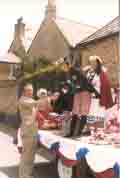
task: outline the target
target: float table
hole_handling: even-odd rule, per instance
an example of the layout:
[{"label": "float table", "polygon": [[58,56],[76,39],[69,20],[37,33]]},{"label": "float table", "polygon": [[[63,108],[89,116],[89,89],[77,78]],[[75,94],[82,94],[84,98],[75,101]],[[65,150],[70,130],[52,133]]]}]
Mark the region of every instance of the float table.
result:
[{"label": "float table", "polygon": [[[38,133],[38,142],[42,145],[52,153],[55,154],[58,160],[58,171],[60,178],[67,178],[72,177],[72,168],[80,164],[81,161],[84,157],[90,169],[98,175],[102,176],[102,173],[108,170],[112,169],[114,173],[112,178],[120,178],[120,148],[116,148],[112,145],[97,145],[86,143],[85,141],[81,141],[81,139],[64,138],[61,134],[60,131],[53,131],[39,130]],[[103,175],[104,176],[100,178],[102,178],[105,176]],[[107,178],[109,177],[104,177]]]}]

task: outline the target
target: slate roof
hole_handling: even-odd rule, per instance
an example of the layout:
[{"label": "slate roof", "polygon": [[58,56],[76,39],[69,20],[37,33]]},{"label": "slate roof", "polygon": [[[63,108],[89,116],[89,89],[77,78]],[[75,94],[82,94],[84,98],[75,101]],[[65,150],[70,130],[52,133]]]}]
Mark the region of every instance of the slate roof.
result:
[{"label": "slate roof", "polygon": [[80,44],[84,43],[88,43],[92,41],[106,37],[110,35],[112,35],[120,31],[120,19],[118,15],[117,17],[101,28],[91,35],[80,42]]},{"label": "slate roof", "polygon": [[78,22],[80,23],[71,20],[59,17],[57,17],[55,21],[55,22],[66,39],[70,45],[74,47],[74,46],[85,38],[94,33],[97,29],[98,28],[82,23]]}]

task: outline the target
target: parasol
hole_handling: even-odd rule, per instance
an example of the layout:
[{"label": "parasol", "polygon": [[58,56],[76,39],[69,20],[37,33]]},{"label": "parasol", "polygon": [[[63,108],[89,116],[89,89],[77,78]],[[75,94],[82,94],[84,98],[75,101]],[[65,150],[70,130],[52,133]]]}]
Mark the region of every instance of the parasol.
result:
[{"label": "parasol", "polygon": [[8,53],[7,53],[4,55],[0,56],[0,63],[4,63],[13,64],[19,64],[23,61],[21,61],[21,58],[20,58],[14,54],[10,52]]}]

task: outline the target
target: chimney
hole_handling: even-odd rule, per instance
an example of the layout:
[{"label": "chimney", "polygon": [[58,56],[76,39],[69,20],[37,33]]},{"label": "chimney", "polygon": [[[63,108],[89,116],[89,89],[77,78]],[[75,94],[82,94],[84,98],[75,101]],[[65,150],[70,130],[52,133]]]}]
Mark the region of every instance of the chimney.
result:
[{"label": "chimney", "polygon": [[45,17],[47,20],[51,20],[56,19],[56,5],[55,0],[48,0],[48,4],[47,4],[45,13]]},{"label": "chimney", "polygon": [[17,20],[17,24],[15,24],[15,29],[14,36],[14,40],[18,40],[22,41],[24,39],[25,35],[25,24],[23,22],[23,18],[21,17]]}]

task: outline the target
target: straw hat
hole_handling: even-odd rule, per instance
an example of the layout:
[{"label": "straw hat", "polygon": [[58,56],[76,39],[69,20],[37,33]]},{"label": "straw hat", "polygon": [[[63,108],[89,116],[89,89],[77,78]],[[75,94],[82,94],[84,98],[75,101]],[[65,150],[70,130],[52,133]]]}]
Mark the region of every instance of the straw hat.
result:
[{"label": "straw hat", "polygon": [[103,63],[102,59],[98,56],[93,55],[95,56],[90,56],[89,59],[89,61],[94,61],[98,60],[101,64]]}]

